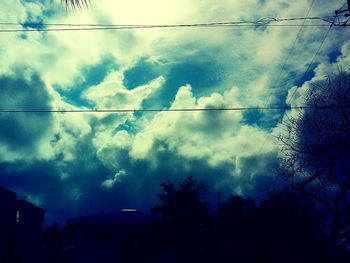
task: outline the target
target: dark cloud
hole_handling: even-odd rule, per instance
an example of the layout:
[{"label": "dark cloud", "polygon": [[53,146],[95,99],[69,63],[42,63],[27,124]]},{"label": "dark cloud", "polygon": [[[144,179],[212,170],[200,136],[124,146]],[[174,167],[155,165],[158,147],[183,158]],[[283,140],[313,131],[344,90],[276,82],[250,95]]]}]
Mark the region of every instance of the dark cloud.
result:
[{"label": "dark cloud", "polygon": [[285,187],[285,178],[284,178],[278,174],[279,161],[278,156],[278,152],[274,151],[276,152],[262,153],[255,155],[240,158],[239,163],[240,176],[236,179],[236,187],[235,191],[239,192],[243,195],[258,199],[264,198],[268,195],[270,191]]},{"label": "dark cloud", "polygon": [[[33,110],[37,109],[44,110],[49,110],[51,100],[44,83],[36,73],[31,73],[26,70],[21,69],[16,71],[16,74],[0,76],[0,85],[1,107],[2,110]],[[50,113],[1,113],[0,118],[0,145],[13,151],[22,150],[34,152],[37,147],[37,144],[40,139],[46,135],[52,123],[52,117]]]},{"label": "dark cloud", "polygon": [[[66,218],[80,215],[98,213],[115,210],[125,207],[132,207],[146,211],[157,202],[156,194],[160,189],[160,183],[170,179],[177,183],[192,175],[198,180],[203,181],[208,187],[208,198],[215,210],[217,190],[221,190],[223,199],[234,193],[254,195],[251,184],[268,185],[269,177],[265,174],[276,160],[274,154],[240,158],[240,167],[231,159],[241,154],[238,149],[232,148],[232,153],[222,149],[216,144],[240,139],[235,138],[239,115],[227,115],[222,113],[187,115],[178,119],[178,115],[158,116],[150,126],[144,127],[140,125],[136,135],[128,131],[114,130],[129,118],[125,115],[108,115],[101,119],[92,117],[87,118],[68,115],[54,115],[56,125],[52,130],[50,146],[53,154],[45,161],[37,159],[31,161],[19,160],[14,162],[2,161],[0,168],[2,172],[0,184],[13,189],[22,196],[37,203],[47,210],[47,222],[58,220],[63,223]],[[9,99],[7,107],[26,107],[33,106],[42,108],[49,107],[50,98],[47,93],[44,85],[36,74],[28,77],[18,78],[6,76],[2,78],[3,93],[10,99],[14,86],[19,94],[11,103]],[[30,119],[36,125],[42,125],[41,129],[32,131],[33,135],[22,140],[34,140],[27,147],[31,149],[41,137],[41,132],[46,132],[52,121],[49,114],[43,123],[36,119]],[[202,97],[201,104],[208,107],[225,106],[226,100],[222,95],[217,94],[210,97]],[[178,103],[184,103],[183,99],[192,101],[193,97],[188,87]],[[150,132],[151,136],[137,141],[135,137],[143,132]],[[148,146],[151,148],[143,154],[133,152]],[[168,121],[173,125],[171,130],[166,129]],[[18,145],[15,135],[11,144]],[[210,151],[205,154],[200,153],[202,146],[204,151]],[[211,155],[218,155],[218,161]],[[256,176],[260,176],[259,181],[255,181]],[[87,129],[83,133],[80,129]],[[23,125],[18,119],[19,125]]]},{"label": "dark cloud", "polygon": [[119,203],[114,200],[110,200],[101,192],[105,190],[100,188],[100,182],[112,172],[106,169],[98,159],[92,146],[89,142],[89,137],[75,145],[75,159],[71,161],[66,161],[62,160],[61,155],[57,154],[56,158],[49,160],[35,160],[30,162],[26,161],[2,162],[0,164],[1,177],[0,178],[0,184],[9,188],[17,192],[20,198],[28,199],[46,209],[46,220],[48,224],[54,220],[63,223],[67,217],[91,213],[99,211],[113,210],[113,203]]},{"label": "dark cloud", "polygon": [[[135,206],[139,208],[148,210],[150,206],[156,202],[156,194],[160,189],[160,183],[169,180],[178,183],[182,182],[188,176],[193,175],[196,179],[204,182],[208,187],[208,200],[212,203],[212,208],[216,208],[216,197],[219,190],[223,193],[223,198],[228,198],[231,194],[236,193],[248,195],[254,198],[261,198],[265,197],[272,184],[275,174],[274,167],[277,166],[278,161],[276,153],[261,154],[256,156],[247,157],[242,159],[239,165],[243,172],[238,174],[236,171],[236,165],[228,161],[215,166],[209,165],[207,158],[194,158],[182,157],[172,150],[166,141],[160,139],[156,139],[153,144],[149,154],[146,159],[140,160],[134,160],[125,149],[121,151],[115,150],[114,156],[118,156],[115,162],[120,170],[126,171],[126,176],[124,176],[109,189],[110,195],[113,196],[116,204],[120,201],[125,202],[125,205]],[[256,194],[256,188],[261,192]],[[152,163],[154,159],[156,164]],[[260,193],[266,191],[265,194]]]}]

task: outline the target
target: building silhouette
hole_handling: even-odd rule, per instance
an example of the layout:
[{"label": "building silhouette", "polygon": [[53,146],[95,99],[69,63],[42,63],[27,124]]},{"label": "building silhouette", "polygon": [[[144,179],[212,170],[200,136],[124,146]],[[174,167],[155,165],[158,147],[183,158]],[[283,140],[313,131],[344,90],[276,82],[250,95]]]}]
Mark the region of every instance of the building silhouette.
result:
[{"label": "building silhouette", "polygon": [[67,220],[66,240],[70,248],[69,257],[65,259],[65,262],[120,262],[124,262],[123,257],[129,257],[127,250],[131,250],[135,254],[140,253],[134,241],[135,239],[139,240],[144,236],[143,232],[147,223],[151,222],[155,218],[151,215],[134,209],[122,209],[122,210],[106,213],[72,218]]},{"label": "building silhouette", "polygon": [[16,200],[17,194],[12,191],[0,186],[0,262],[7,263],[21,263],[38,262],[40,254],[42,230],[45,212],[45,210],[25,200]]}]

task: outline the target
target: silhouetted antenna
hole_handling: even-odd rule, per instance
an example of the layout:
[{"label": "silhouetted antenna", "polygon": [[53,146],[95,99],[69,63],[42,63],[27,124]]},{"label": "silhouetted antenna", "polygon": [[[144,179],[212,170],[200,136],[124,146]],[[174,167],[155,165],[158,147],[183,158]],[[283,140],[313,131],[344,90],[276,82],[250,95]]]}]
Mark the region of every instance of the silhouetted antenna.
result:
[{"label": "silhouetted antenna", "polygon": [[217,202],[218,212],[220,212],[221,206],[221,193],[222,192],[218,191],[217,201],[218,203]]}]

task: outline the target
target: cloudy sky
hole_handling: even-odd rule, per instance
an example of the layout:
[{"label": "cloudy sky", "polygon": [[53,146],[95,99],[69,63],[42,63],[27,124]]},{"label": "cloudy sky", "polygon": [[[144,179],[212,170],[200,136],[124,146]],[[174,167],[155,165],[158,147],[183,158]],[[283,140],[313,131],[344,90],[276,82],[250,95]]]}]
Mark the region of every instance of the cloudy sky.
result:
[{"label": "cloudy sky", "polygon": [[[35,30],[48,28],[47,23],[140,25],[161,24],[181,24],[249,20],[271,17],[287,18],[298,17],[330,16],[344,4],[344,0],[294,0],[166,0],[92,0],[90,8],[77,11],[66,10],[59,0],[6,0],[1,3],[0,16],[0,86],[1,110],[41,109],[50,110],[107,109],[155,109],[216,108],[299,105],[301,96],[309,83],[339,69],[350,67],[350,46],[347,28],[333,27],[321,45],[329,26],[253,27],[171,28],[86,31],[43,32]],[[155,202],[160,182],[170,179],[178,182],[191,175],[205,182],[209,189],[209,200],[219,189],[226,196],[233,193],[262,198],[276,181],[275,169],[278,165],[279,148],[272,134],[279,131],[284,112],[280,111],[169,112],[161,111],[150,113],[0,113],[0,184],[17,192],[20,198],[25,198],[46,209],[47,223],[56,220],[62,222],[68,217],[111,211],[125,207],[132,207],[147,211]],[[327,24],[319,21],[294,21],[286,24]],[[35,29],[29,32],[1,32],[8,29]],[[9,26],[8,22],[20,24]]]}]

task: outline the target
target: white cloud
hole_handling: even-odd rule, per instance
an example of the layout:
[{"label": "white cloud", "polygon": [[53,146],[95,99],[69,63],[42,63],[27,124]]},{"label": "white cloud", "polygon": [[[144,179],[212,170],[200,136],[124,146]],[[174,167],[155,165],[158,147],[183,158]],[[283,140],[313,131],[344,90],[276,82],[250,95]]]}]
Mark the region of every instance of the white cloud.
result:
[{"label": "white cloud", "polygon": [[113,187],[115,183],[121,182],[122,178],[126,176],[127,175],[125,170],[121,170],[115,174],[113,178],[109,179],[106,179],[106,180],[102,182],[101,187],[103,187],[109,189]]},{"label": "white cloud", "polygon": [[[301,32],[298,43],[291,49],[299,28],[272,27],[265,30],[245,27],[228,28],[201,28],[126,30],[113,31],[0,33],[0,45],[1,75],[19,74],[18,66],[27,67],[33,72],[38,72],[45,83],[44,88],[53,99],[49,104],[55,109],[80,109],[84,106],[68,103],[69,99],[85,100],[97,108],[135,109],[142,108],[145,101],[164,90],[169,80],[166,74],[172,66],[184,63],[219,65],[218,69],[204,74],[221,77],[222,81],[207,88],[188,83],[169,92],[168,102],[171,108],[201,108],[255,106],[273,104],[288,92],[288,101],[293,105],[298,105],[310,83],[296,89],[289,81],[288,72],[296,72],[295,76],[301,76],[318,48],[323,35],[329,28],[304,28]],[[59,168],[59,173],[54,173],[64,183],[84,178],[82,187],[70,183],[65,195],[76,201],[87,200],[88,192],[97,188],[115,190],[122,183],[131,180],[130,184],[137,190],[148,180],[161,180],[160,173],[168,173],[172,175],[198,170],[206,174],[213,171],[224,174],[225,179],[210,181],[223,186],[231,178],[235,178],[235,191],[245,192],[249,183],[270,173],[276,158],[277,148],[268,131],[246,121],[242,112],[161,112],[156,114],[135,115],[131,113],[111,114],[53,114],[52,120],[36,145],[35,151],[9,150],[8,144],[0,141],[0,153],[1,161],[21,160],[26,161],[40,160],[53,161]],[[119,24],[188,23],[256,19],[266,16],[291,17],[305,16],[309,6],[309,1],[266,1],[258,6],[258,1],[171,0],[167,1],[153,0],[147,2],[140,0],[118,1],[108,0],[94,1],[91,8],[77,12],[65,12],[59,3],[39,4],[15,0],[2,3],[0,15],[4,21],[23,21],[43,18],[46,23],[88,23]],[[335,71],[340,65],[348,69],[350,48],[346,35],[339,29],[332,29],[314,63],[319,63],[314,80],[321,78],[328,71]],[[140,59],[159,62],[160,72],[146,81],[144,85],[129,90],[124,83],[125,72],[135,66]],[[101,64],[106,58],[113,60],[118,67],[116,71],[108,72],[101,82],[93,86],[86,86],[82,92],[65,100],[62,91],[77,91],[81,83],[90,78],[84,69]],[[309,16],[332,14],[335,5],[344,1],[320,1],[313,9]],[[328,50],[336,51],[341,48],[342,54],[336,63],[331,63],[327,55]],[[108,169],[112,174],[92,175],[97,172],[91,166]],[[55,11],[51,17],[43,17],[48,11]],[[88,176],[79,175],[83,166]],[[198,75],[198,79],[209,76]],[[288,63],[281,70],[288,57]],[[280,130],[279,125],[273,132]],[[289,101],[292,93],[294,99]]]},{"label": "white cloud", "polygon": [[142,24],[146,22],[150,24],[159,23],[169,23],[179,22],[183,19],[189,17],[192,13],[194,9],[194,1],[179,0],[175,1],[150,0],[146,2],[141,0],[132,0],[124,1],[126,0],[119,1],[103,0],[98,3],[95,3],[92,8],[96,10],[102,10],[103,13],[113,18],[113,21],[124,24]]},{"label": "white cloud", "polygon": [[141,106],[141,102],[161,87],[164,83],[164,78],[161,76],[149,82],[148,84],[129,90],[123,85],[123,76],[121,72],[117,72],[110,74],[113,76],[108,76],[106,81],[103,82],[96,86],[88,88],[83,94],[83,98],[91,101],[95,103],[97,108],[108,109],[137,109]]},{"label": "white cloud", "polygon": [[[259,146],[263,147],[262,152],[274,151],[274,148],[266,138],[267,134],[256,127],[248,126],[242,123],[242,112],[219,112],[186,112],[182,113],[162,112],[155,115],[154,118],[144,124],[142,131],[138,133],[135,137],[130,154],[134,159],[147,159],[152,157],[153,152],[161,149],[154,149],[153,145],[156,140],[166,142],[169,151],[173,151],[178,155],[190,159],[199,159],[207,161],[210,165],[217,166],[226,162],[232,162],[237,155],[243,156],[259,154]],[[193,97],[190,86],[185,86],[180,88],[172,105],[171,108],[201,108],[230,107],[233,105],[238,105],[239,95],[237,88],[233,88],[223,94],[214,93],[207,97],[202,97],[197,99]]]}]

